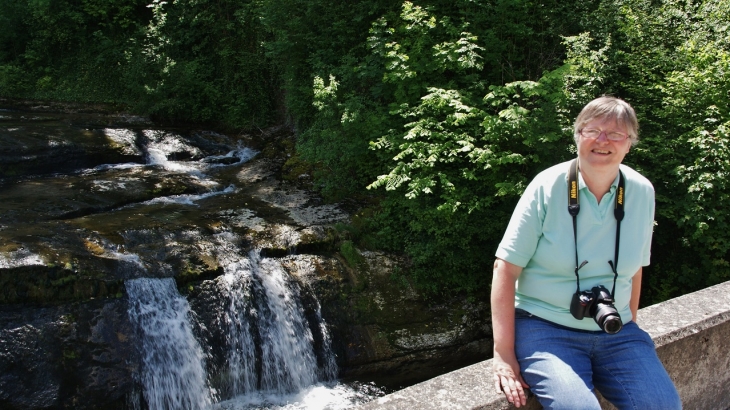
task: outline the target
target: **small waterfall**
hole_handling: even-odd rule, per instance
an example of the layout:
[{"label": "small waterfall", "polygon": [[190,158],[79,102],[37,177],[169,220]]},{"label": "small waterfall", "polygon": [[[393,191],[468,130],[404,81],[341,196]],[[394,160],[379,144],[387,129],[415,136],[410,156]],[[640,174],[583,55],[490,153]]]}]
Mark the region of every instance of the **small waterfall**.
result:
[{"label": "small waterfall", "polygon": [[[260,258],[257,251],[245,256],[239,254],[231,239],[223,235],[219,236],[218,252],[226,273],[217,280],[218,290],[224,301],[218,311],[218,322],[225,332],[228,372],[227,385],[220,388],[231,396],[243,395],[259,391],[282,394],[295,392],[321,381],[332,381],[336,376],[337,370],[328,334],[317,303],[314,324],[307,320],[300,296],[301,289],[296,281],[292,280],[277,259]],[[315,352],[315,337],[321,347]]]},{"label": "small waterfall", "polygon": [[304,310],[300,302],[294,285],[287,280],[286,274],[278,261],[270,259],[265,259],[254,262],[254,275],[260,280],[266,295],[266,303],[261,306],[258,316],[258,324],[262,345],[262,357],[269,359],[262,362],[261,390],[285,393],[302,389],[317,382],[317,362],[313,346],[313,336],[304,316]]},{"label": "small waterfall", "polygon": [[210,391],[206,386],[206,377],[204,356],[200,346],[194,337],[190,325],[191,313],[187,300],[178,293],[173,279],[156,279],[142,278],[126,281],[126,288],[129,298],[128,314],[132,324],[137,325],[136,333],[139,341],[141,357],[140,381],[144,389],[144,396],[149,408],[153,410],[205,409],[210,407],[212,403]]},{"label": "small waterfall", "polygon": [[327,381],[331,381],[335,380],[338,374],[338,368],[332,348],[330,335],[325,322],[321,315],[321,307],[318,301],[315,300],[316,304],[316,319],[319,324],[319,328],[322,338],[322,346],[321,350],[324,352],[320,366],[320,380]]},{"label": "small waterfall", "polygon": [[255,309],[251,307],[253,298],[251,288],[252,279],[250,274],[251,268],[249,259],[240,256],[233,251],[233,245],[227,241],[222,241],[221,246],[221,251],[224,257],[225,274],[218,279],[218,289],[223,304],[216,314],[219,327],[223,333],[224,342],[226,346],[227,382],[222,388],[227,397],[256,391],[258,384],[257,374],[256,345],[253,336],[251,323],[255,321],[256,316]]},{"label": "small waterfall", "polygon": [[[311,388],[319,382],[335,380],[337,369],[327,330],[321,317],[319,303],[313,297],[308,308],[302,305],[300,285],[290,277],[278,259],[260,258],[257,251],[242,256],[232,234],[218,234],[214,248],[225,272],[214,281],[214,296],[206,303],[214,322],[202,324],[222,346],[215,348],[224,355],[218,359],[219,365],[206,364],[205,345],[201,347],[194,337],[191,322],[194,318],[187,300],[178,293],[173,279],[135,279],[126,282],[130,320],[137,328],[142,359],[140,380],[149,409],[209,409],[218,398],[233,399],[239,397],[254,403],[264,396],[267,403],[275,405],[278,397],[287,402],[293,395]],[[209,355],[208,360],[217,360]]]}]

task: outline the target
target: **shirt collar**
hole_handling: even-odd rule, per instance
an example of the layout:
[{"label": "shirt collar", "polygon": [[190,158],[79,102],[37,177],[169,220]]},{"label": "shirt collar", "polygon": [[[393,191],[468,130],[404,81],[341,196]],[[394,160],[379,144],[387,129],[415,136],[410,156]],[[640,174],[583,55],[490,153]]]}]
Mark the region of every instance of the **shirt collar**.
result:
[{"label": "shirt collar", "polygon": [[[613,193],[617,189],[619,182],[620,174],[620,170],[619,170],[609,190],[609,193]],[[578,184],[579,190],[587,189],[587,186],[583,178],[582,173],[578,172]]]}]

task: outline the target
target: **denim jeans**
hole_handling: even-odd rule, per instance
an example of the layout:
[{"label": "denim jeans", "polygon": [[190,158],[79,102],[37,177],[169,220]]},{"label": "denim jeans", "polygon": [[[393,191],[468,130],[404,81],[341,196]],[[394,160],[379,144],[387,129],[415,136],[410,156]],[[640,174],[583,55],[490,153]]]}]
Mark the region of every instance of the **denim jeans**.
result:
[{"label": "denim jeans", "polygon": [[621,331],[612,335],[601,331],[594,332],[571,329],[542,319],[518,309],[516,313],[515,340],[515,349],[524,379],[545,409],[601,409],[594,392],[594,387],[609,401],[620,410],[629,409],[643,410],[658,409],[664,410],[681,409],[682,405],[677,391],[657,355],[651,337],[633,322],[626,323]]}]

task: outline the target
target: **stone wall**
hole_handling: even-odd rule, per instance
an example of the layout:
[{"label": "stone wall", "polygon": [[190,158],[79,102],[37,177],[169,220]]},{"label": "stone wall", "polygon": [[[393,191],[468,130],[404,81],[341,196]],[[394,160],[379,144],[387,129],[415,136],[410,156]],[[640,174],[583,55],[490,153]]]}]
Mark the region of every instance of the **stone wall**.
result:
[{"label": "stone wall", "polygon": [[[685,408],[694,410],[711,409],[730,410],[730,352],[728,348],[730,337],[730,281],[639,310],[638,322],[653,338],[659,356],[677,387]],[[499,394],[494,391],[491,370],[491,359],[435,378],[393,393],[361,406],[358,410],[387,409],[397,410],[404,409],[507,409],[514,408]],[[542,408],[532,396],[524,409],[529,410]],[[606,403],[603,408],[610,409],[614,407]]]}]

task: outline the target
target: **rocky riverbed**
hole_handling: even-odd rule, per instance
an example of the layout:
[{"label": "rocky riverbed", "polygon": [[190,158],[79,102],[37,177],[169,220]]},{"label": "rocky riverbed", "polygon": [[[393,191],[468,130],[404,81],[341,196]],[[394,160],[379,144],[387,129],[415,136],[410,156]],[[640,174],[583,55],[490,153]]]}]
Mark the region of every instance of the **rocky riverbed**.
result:
[{"label": "rocky riverbed", "polygon": [[[191,329],[204,352],[208,384],[216,391],[213,400],[225,399],[227,382],[213,377],[228,360],[218,348],[228,342],[216,329],[215,308],[220,298],[212,291],[230,272],[233,260],[268,260],[283,268],[297,290],[310,327],[318,361],[324,338],[329,337],[339,380],[381,383],[394,389],[488,357],[491,348],[488,307],[485,300],[426,301],[408,282],[406,258],[355,248],[345,234],[354,206],[326,203],[297,181],[307,181],[307,174],[282,176],[282,169],[293,152],[293,132],[286,126],[233,135],[204,130],[161,127],[144,118],[85,108],[27,104],[0,111],[0,407],[13,409],[86,408],[124,409],[146,407],[138,333],[131,319],[127,281],[143,278],[173,279],[177,291],[190,307],[195,323]],[[326,336],[320,336],[313,322],[326,323]]]}]

